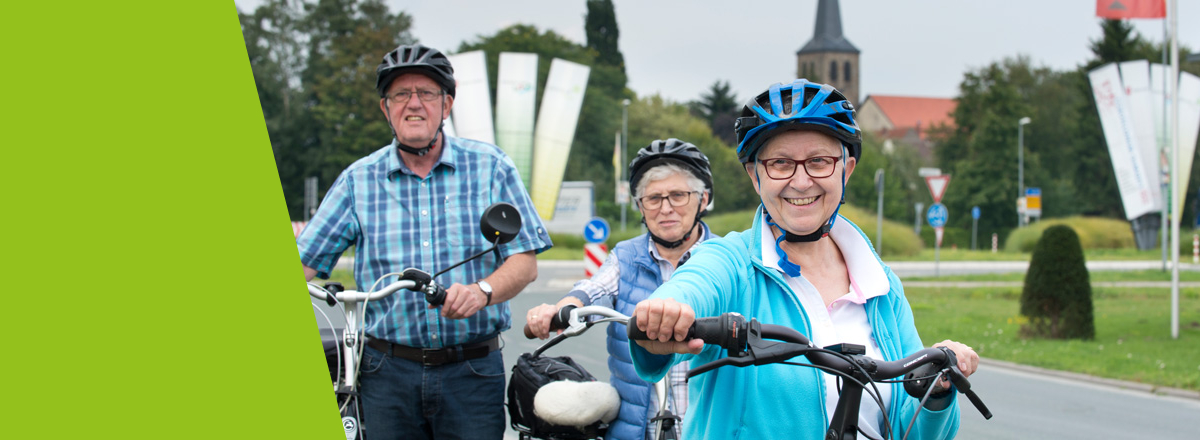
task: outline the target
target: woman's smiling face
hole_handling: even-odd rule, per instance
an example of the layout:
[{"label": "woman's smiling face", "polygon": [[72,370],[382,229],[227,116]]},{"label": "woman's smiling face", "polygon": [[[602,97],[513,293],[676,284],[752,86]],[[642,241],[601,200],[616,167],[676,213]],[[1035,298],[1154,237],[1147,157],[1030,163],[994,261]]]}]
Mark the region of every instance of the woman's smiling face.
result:
[{"label": "woman's smiling face", "polygon": [[[843,161],[842,145],[837,139],[815,131],[791,130],[776,135],[769,140],[759,152],[755,161],[746,165],[746,169],[767,211],[777,225],[791,233],[799,235],[812,233],[826,223],[839,206],[844,189],[843,170],[845,179],[849,178],[856,164],[855,158],[849,157]],[[802,163],[797,165],[795,172],[788,178],[777,180],[769,177],[763,161],[769,159],[788,159],[800,162],[819,156],[832,156],[837,158],[832,174],[827,177],[813,178],[806,172]]]}]

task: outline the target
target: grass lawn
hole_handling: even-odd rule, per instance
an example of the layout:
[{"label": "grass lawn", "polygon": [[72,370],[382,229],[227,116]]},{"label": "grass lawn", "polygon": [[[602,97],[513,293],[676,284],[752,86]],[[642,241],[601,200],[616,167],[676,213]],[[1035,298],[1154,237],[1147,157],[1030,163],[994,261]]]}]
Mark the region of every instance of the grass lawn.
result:
[{"label": "grass lawn", "polygon": [[[1143,281],[1160,281],[1167,282],[1171,281],[1171,273],[1158,270],[1142,270],[1138,271],[1094,271],[1089,273],[1090,282]],[[901,281],[967,281],[1024,282],[1025,272],[1011,272],[1007,273],[961,275],[951,275],[936,277],[904,277]],[[1180,270],[1179,275],[1180,282],[1191,282],[1200,281],[1200,271],[1190,271]]]},{"label": "grass lawn", "polygon": [[1090,341],[1025,339],[1020,337],[1020,328],[1025,319],[1019,315],[1020,288],[911,288],[906,290],[920,332],[928,345],[947,339],[957,340],[975,348],[981,356],[1015,363],[1176,388],[1200,390],[1200,290],[1181,289],[1179,339],[1170,338],[1170,290],[1165,288],[1141,289],[1117,288],[1098,288],[1093,290],[1096,339]]}]

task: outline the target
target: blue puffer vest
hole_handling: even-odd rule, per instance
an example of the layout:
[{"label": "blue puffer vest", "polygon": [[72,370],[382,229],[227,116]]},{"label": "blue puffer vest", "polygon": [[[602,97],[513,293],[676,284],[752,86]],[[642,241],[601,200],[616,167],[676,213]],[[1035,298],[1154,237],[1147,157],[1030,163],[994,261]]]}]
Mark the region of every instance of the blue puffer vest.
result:
[{"label": "blue puffer vest", "polygon": [[[613,323],[608,326],[607,348],[609,353],[608,363],[611,383],[617,390],[622,400],[618,417],[610,425],[606,438],[622,440],[643,439],[648,421],[647,416],[652,399],[653,386],[636,375],[630,356],[626,325]],[[660,269],[649,251],[650,239],[647,233],[619,243],[612,250],[620,263],[619,292],[615,302],[615,309],[624,315],[633,315],[637,303],[647,298],[663,282]],[[708,227],[702,223],[704,231],[700,242],[713,237]]]}]

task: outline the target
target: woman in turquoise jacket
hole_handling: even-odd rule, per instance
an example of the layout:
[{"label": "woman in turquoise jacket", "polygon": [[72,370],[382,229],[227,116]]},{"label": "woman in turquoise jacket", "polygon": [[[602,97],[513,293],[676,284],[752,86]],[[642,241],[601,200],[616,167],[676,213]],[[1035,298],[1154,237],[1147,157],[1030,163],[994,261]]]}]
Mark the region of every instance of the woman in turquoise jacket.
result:
[{"label": "woman in turquoise jacket", "polygon": [[[684,334],[695,318],[735,312],[762,322],[792,327],[808,336],[817,347],[845,342],[865,345],[869,357],[893,361],[923,348],[899,279],[881,262],[863,232],[836,212],[844,200],[845,185],[861,153],[861,132],[855,124],[853,107],[837,89],[800,79],[788,84],[776,84],[747,103],[737,121],[738,155],[763,203],[750,230],[705,242],[674,276],[635,309],[638,325],[653,340],[630,345],[631,357],[640,377],[653,382],[678,362],[693,361],[693,366],[723,357],[724,351],[698,340],[684,341]],[[683,430],[690,438],[823,439],[838,396],[834,377],[815,369],[776,364],[745,368],[721,368],[691,379],[688,411]],[[919,402],[906,394],[900,384],[879,384],[883,408],[867,397],[860,407],[859,426],[867,437],[880,439],[889,428],[897,439],[910,422]],[[959,425],[956,396],[941,383],[918,417],[908,438],[921,439],[953,438]],[[978,356],[971,348],[952,340],[935,344],[953,349],[965,376],[977,369]],[[883,427],[885,413],[891,427]]]}]

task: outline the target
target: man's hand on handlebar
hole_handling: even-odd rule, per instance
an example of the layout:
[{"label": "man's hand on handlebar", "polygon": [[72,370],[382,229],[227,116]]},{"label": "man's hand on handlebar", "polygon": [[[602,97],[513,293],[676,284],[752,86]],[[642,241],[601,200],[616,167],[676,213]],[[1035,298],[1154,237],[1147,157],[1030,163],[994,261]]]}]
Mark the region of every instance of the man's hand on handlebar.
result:
[{"label": "man's hand on handlebar", "polygon": [[[442,316],[448,319],[464,319],[473,315],[486,306],[487,297],[483,292],[476,284],[466,285],[456,283],[446,289],[446,296],[444,304],[442,306]],[[431,303],[428,308],[436,308]]]},{"label": "man's hand on handlebar", "polygon": [[[970,347],[961,343],[949,340],[945,340],[934,345],[934,347],[944,347],[948,348],[954,352],[957,362],[958,369],[962,372],[965,377],[969,377],[977,370],[979,362],[979,355]],[[950,388],[950,380],[944,379],[935,385],[934,394]]]},{"label": "man's hand on handlebar", "polygon": [[686,353],[699,354],[704,346],[704,341],[700,339],[685,340],[688,331],[695,320],[694,310],[687,304],[680,303],[672,299],[648,299],[637,304],[634,314],[638,328],[646,333],[649,340],[645,341],[639,340],[635,342],[651,353],[658,354]]}]

